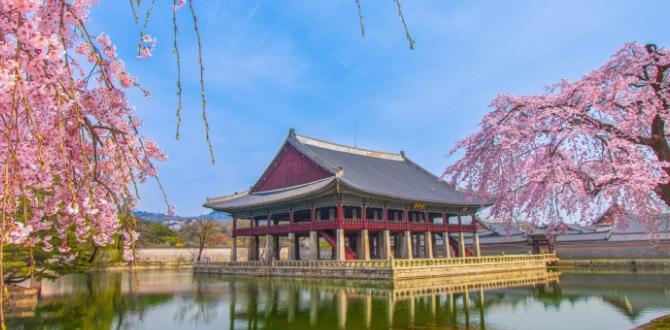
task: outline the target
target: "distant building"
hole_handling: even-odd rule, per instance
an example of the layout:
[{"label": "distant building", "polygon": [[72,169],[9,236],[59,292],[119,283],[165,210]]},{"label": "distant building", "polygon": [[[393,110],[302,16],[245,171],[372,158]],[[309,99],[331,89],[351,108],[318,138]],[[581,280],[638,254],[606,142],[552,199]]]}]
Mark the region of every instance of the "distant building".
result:
[{"label": "distant building", "polygon": [[[640,217],[634,216],[621,217],[618,221],[609,212],[605,212],[592,226],[583,226],[576,224],[567,224],[556,233],[553,242],[547,242],[546,234],[542,228],[529,233],[514,228],[507,232],[502,224],[479,222],[487,230],[480,230],[480,243],[483,255],[491,255],[506,253],[540,252],[551,251],[556,252],[559,258],[568,259],[609,259],[670,258],[670,214],[661,215],[649,223],[654,225],[650,227]],[[466,237],[466,245],[471,244],[471,240]]]}]

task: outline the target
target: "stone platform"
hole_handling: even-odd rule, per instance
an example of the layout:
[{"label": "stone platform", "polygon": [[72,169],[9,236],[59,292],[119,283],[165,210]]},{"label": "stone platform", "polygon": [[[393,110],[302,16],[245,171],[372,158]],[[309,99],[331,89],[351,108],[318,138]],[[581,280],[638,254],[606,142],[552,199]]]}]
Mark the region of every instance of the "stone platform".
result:
[{"label": "stone platform", "polygon": [[558,260],[555,254],[536,254],[532,255],[515,255],[457,258],[409,259],[381,260],[354,260],[346,261],[324,260],[307,260],[289,261],[277,260],[267,263],[256,261],[222,262],[201,262],[194,265],[194,273],[212,273],[228,275],[269,276],[299,277],[308,278],[375,280],[400,280],[471,276],[478,276],[485,274],[539,270],[546,270],[547,264],[554,263]]}]

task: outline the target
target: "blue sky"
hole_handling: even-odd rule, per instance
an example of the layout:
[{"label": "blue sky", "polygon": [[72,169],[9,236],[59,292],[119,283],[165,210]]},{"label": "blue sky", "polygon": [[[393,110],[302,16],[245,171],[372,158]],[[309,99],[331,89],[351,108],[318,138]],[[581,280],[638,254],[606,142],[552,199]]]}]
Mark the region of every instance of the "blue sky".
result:
[{"label": "blue sky", "polygon": [[[367,35],[362,39],[354,1],[308,1],[196,0],[202,38],[209,120],[217,161],[215,166],[210,165],[200,113],[196,45],[187,6],[179,11],[184,93],[182,139],[175,141],[176,73],[172,49],[171,1],[158,1],[147,32],[158,37],[159,44],[155,55],[147,60],[135,60],[135,48],[140,28],[133,23],[128,1],[106,0],[92,10],[91,33],[108,32],[131,73],[154,95],[146,100],[135,90],[129,96],[144,121],[143,134],[159,143],[170,159],[157,165],[168,197],[180,215],[198,215],[209,211],[201,206],[205,198],[249,189],[271,160],[291,127],[299,133],[337,142],[373,149],[396,152],[405,150],[409,158],[438,174],[459,155],[448,157],[454,143],[475,131],[491,100],[499,93],[530,94],[542,92],[545,86],[563,79],[574,80],[604,63],[614,51],[630,40],[670,47],[670,1],[461,1],[405,0],[401,2],[416,48],[409,51],[393,0],[361,0]],[[154,181],[142,184],[139,210],[162,212],[166,209]]]}]

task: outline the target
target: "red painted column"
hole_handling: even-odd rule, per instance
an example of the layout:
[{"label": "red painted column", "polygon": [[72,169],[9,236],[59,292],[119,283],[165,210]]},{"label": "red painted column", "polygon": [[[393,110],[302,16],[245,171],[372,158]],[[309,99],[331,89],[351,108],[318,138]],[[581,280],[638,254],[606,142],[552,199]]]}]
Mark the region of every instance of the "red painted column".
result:
[{"label": "red painted column", "polygon": [[472,221],[472,225],[474,226],[473,231],[473,233],[477,233],[478,228],[475,214],[474,212],[471,217]]},{"label": "red painted column", "polygon": [[237,232],[236,234],[237,228],[237,217],[234,213],[233,215],[232,233],[232,237],[234,238],[237,237]]},{"label": "red painted column", "polygon": [[383,209],[383,218],[382,216],[386,229],[388,229],[388,208],[385,206]]},{"label": "red painted column", "polygon": [[443,231],[446,232],[448,232],[448,219],[447,214],[446,212],[442,212],[443,225],[444,229]]},{"label": "red painted column", "polygon": [[295,211],[291,208],[289,211],[289,231],[292,232],[293,232],[294,213],[294,212]]},{"label": "red painted column", "polygon": [[338,202],[336,206],[337,228],[342,228],[343,224],[343,216],[344,218],[343,212],[343,208],[341,202]]},{"label": "red painted column", "polygon": [[409,230],[409,220],[408,209],[405,207],[404,206],[403,213],[403,217],[402,221],[404,224],[404,228],[405,230]]},{"label": "red painted column", "polygon": [[266,211],[266,233],[268,234],[270,233],[271,219],[271,215],[269,211]]},{"label": "red painted column", "polygon": [[365,203],[363,200],[362,206],[361,215],[363,226],[363,228],[367,228],[367,212],[366,208],[367,208]]},{"label": "red painted column", "polygon": [[315,216],[315,209],[313,205],[312,206],[310,209],[310,224],[311,230],[314,230]]}]

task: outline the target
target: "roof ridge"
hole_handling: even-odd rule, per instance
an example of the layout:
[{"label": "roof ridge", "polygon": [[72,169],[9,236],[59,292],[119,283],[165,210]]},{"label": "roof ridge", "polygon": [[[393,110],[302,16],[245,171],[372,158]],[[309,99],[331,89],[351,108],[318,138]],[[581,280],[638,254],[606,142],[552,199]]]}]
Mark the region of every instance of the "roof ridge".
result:
[{"label": "roof ridge", "polygon": [[345,145],[307,136],[294,133],[295,138],[301,143],[314,146],[337,151],[360,155],[369,157],[386,159],[399,161],[403,161],[406,159],[402,153],[393,153],[362,148]]}]

